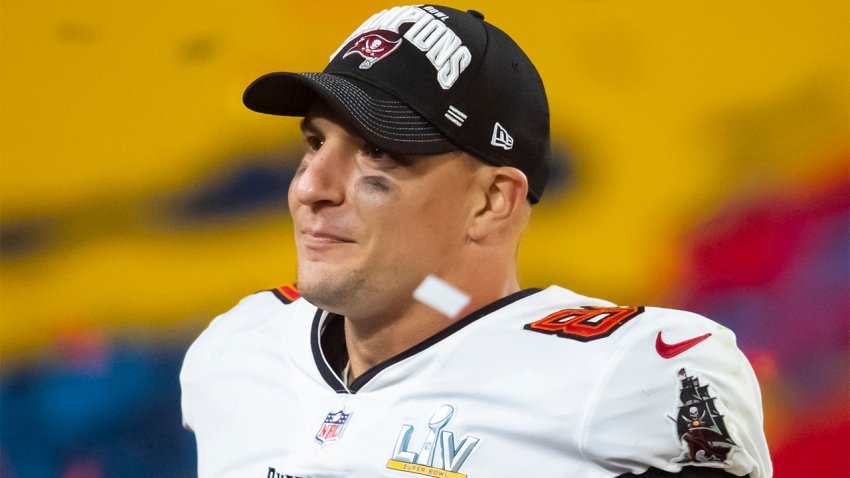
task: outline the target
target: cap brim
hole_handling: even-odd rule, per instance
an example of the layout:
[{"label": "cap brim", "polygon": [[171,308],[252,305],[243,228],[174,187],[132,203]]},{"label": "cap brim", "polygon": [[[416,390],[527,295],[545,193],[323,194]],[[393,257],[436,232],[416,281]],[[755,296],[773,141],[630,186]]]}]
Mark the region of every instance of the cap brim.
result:
[{"label": "cap brim", "polygon": [[460,149],[430,123],[405,104],[374,86],[351,78],[329,73],[293,73],[277,72],[262,76],[249,85],[243,96],[243,102],[250,109],[262,113],[285,116],[305,116],[316,99],[321,99],[339,114],[343,115],[360,134],[371,144],[392,153],[409,154],[439,154]]}]

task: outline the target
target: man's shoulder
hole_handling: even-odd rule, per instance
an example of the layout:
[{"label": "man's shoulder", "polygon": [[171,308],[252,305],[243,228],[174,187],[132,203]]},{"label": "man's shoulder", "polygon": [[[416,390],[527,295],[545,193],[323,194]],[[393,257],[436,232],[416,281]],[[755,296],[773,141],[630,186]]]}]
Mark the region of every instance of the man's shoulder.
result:
[{"label": "man's shoulder", "polygon": [[195,340],[187,352],[184,362],[182,375],[191,374],[192,370],[204,368],[198,365],[205,362],[204,358],[224,350],[234,348],[250,348],[272,336],[287,336],[292,328],[300,324],[306,328],[316,308],[301,298],[295,285],[287,285],[268,290],[260,291],[247,296],[226,312],[214,318]]},{"label": "man's shoulder", "polygon": [[624,370],[634,376],[619,379],[619,383],[632,387],[636,379],[658,373],[675,380],[677,370],[685,365],[720,371],[738,371],[746,360],[738,348],[734,332],[714,321],[697,313],[668,308],[639,305],[618,305],[612,302],[581,295],[560,287],[553,286],[534,293],[502,309],[470,331],[466,340],[477,340],[476,349],[492,350],[490,359],[501,364],[500,350],[515,350],[505,367],[533,368],[554,376],[569,370],[570,386],[579,379],[590,387]]},{"label": "man's shoulder", "polygon": [[[551,405],[545,413],[555,416],[566,403],[577,418],[572,435],[582,455],[618,473],[641,473],[651,466],[665,473],[652,476],[668,476],[690,467],[716,468],[739,475],[769,476],[769,458],[763,436],[759,389],[755,377],[731,330],[696,312],[642,305],[622,305],[582,295],[554,285],[524,298],[501,310],[469,335],[482,338],[472,347],[477,355],[486,357],[485,363],[495,363],[503,376],[514,377],[513,389],[535,391],[527,394],[505,391],[523,408],[540,410]],[[695,406],[699,416],[712,416],[714,438],[723,443],[702,445],[703,429],[693,430],[695,421],[686,421]],[[690,397],[690,388],[698,389],[699,396]]]},{"label": "man's shoulder", "polygon": [[281,316],[291,316],[296,315],[305,301],[301,297],[295,285],[287,285],[267,290],[258,291],[243,298],[231,309],[212,320],[207,330],[219,328],[228,329],[237,329],[255,326],[259,323]]},{"label": "man's shoulder", "polygon": [[[604,463],[619,459],[625,463],[643,463],[672,474],[690,466],[709,466],[737,474],[769,475],[770,466],[763,435],[759,388],[751,367],[737,345],[734,332],[701,314],[669,308],[632,305],[622,306],[582,296],[553,286],[538,300],[547,306],[545,314],[525,325],[525,329],[563,339],[549,344],[568,343],[574,357],[581,357],[583,375],[593,378],[582,408],[582,425],[576,435],[583,454]],[[711,423],[710,432],[719,444],[699,442],[700,437],[708,433],[694,423]],[[639,473],[640,468],[625,465],[619,471]],[[685,420],[695,413],[699,420]]]},{"label": "man's shoulder", "polygon": [[536,295],[522,315],[528,320],[524,327],[527,330],[581,342],[616,343],[630,342],[648,336],[654,337],[662,332],[665,340],[674,341],[684,335],[690,336],[695,333],[731,336],[734,343],[734,335],[729,329],[706,317],[697,313],[677,309],[635,304],[619,305],[609,301],[585,296],[557,286],[551,286]]}]

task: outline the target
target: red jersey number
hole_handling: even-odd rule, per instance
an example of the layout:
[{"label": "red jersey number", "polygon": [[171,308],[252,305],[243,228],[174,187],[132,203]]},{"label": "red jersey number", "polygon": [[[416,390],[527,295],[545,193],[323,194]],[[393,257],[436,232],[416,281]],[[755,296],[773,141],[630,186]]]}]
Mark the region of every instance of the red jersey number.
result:
[{"label": "red jersey number", "polygon": [[610,335],[624,324],[644,311],[644,307],[604,307],[586,306],[579,309],[564,309],[549,315],[542,319],[525,325],[524,329],[547,334],[552,334],[562,337],[586,342],[603,338]]}]

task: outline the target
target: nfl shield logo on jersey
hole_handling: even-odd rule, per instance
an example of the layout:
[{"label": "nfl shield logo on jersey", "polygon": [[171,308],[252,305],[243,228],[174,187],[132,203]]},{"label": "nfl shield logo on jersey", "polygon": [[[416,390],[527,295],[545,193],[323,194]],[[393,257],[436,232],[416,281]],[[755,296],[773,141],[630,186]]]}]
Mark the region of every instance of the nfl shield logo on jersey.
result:
[{"label": "nfl shield logo on jersey", "polygon": [[353,412],[351,413],[346,413],[342,410],[334,412],[329,412],[315,437],[316,441],[323,446],[340,438]]}]

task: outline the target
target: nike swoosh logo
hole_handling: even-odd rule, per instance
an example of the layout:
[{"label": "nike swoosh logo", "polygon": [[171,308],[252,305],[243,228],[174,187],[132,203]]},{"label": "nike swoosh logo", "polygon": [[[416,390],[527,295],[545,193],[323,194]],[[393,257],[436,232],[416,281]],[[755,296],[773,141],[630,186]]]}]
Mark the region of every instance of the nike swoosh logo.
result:
[{"label": "nike swoosh logo", "polygon": [[656,350],[660,356],[666,359],[672,358],[686,351],[694,346],[710,337],[713,334],[709,333],[683,341],[677,343],[669,344],[665,343],[662,339],[662,332],[659,331],[655,342]]}]

